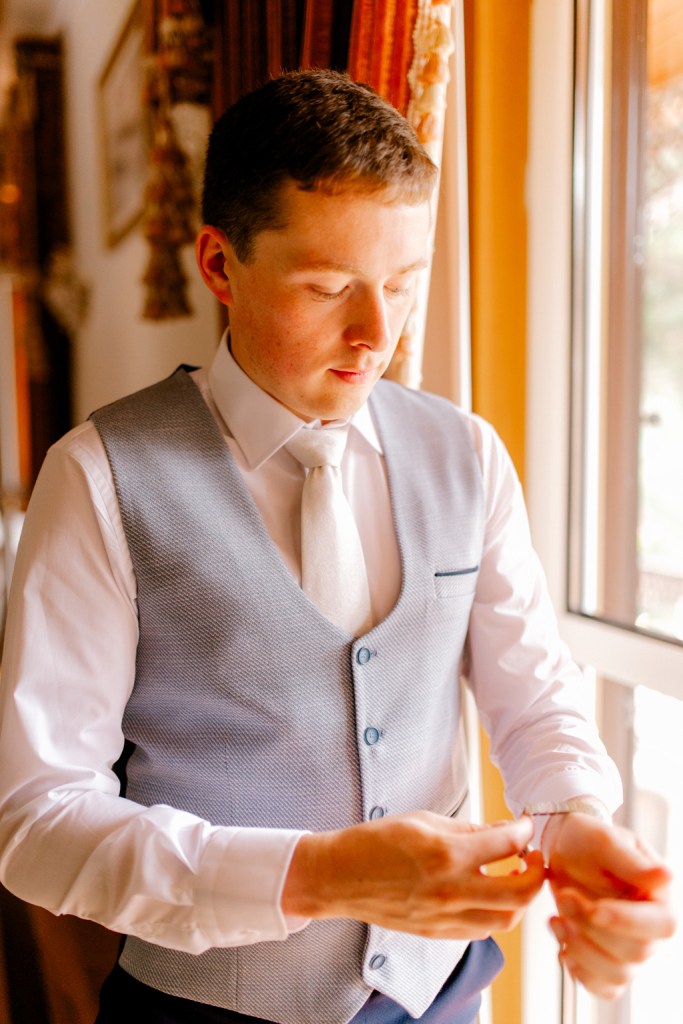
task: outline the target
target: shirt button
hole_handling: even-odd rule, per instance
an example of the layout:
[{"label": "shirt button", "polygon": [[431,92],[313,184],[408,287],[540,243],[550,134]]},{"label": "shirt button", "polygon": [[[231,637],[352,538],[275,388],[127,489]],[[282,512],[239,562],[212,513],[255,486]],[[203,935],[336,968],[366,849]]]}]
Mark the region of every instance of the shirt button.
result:
[{"label": "shirt button", "polygon": [[372,956],[369,962],[369,966],[371,970],[376,970],[381,968],[386,962],[386,956],[382,954],[376,954]]},{"label": "shirt button", "polygon": [[377,805],[370,810],[369,815],[370,820],[374,820],[379,819],[384,817],[387,812],[387,809],[381,806]]},{"label": "shirt button", "polygon": [[377,728],[373,727],[367,727],[364,732],[364,739],[366,744],[371,746],[375,744],[379,741],[380,737],[380,732]]},{"label": "shirt button", "polygon": [[365,647],[361,647],[357,652],[356,657],[357,663],[361,665],[366,665],[369,661],[372,655],[371,651]]}]

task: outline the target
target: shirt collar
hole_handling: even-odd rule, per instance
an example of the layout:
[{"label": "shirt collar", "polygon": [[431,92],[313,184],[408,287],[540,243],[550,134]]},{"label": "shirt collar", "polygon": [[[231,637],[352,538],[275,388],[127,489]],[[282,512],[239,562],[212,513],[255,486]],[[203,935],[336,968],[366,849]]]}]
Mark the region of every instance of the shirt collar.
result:
[{"label": "shirt collar", "polygon": [[[257,469],[291,439],[306,423],[262,389],[244,373],[230,353],[227,341],[229,334],[225,331],[208,372],[208,382],[213,400],[234,439],[239,446],[250,468]],[[347,421],[363,440],[382,455],[382,447],[368,405],[364,405]]]}]

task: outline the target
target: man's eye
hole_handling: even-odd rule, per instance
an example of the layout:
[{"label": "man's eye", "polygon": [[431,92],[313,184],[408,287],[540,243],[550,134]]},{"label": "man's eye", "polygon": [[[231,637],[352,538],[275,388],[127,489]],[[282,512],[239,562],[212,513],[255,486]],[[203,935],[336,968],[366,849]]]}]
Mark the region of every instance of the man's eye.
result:
[{"label": "man's eye", "polygon": [[404,297],[410,294],[411,290],[410,286],[402,287],[394,287],[386,286],[386,290],[390,295],[398,297]]},{"label": "man's eye", "polygon": [[339,290],[334,292],[325,291],[312,285],[311,290],[313,297],[318,301],[327,301],[336,299],[342,296],[346,290],[346,285]]}]

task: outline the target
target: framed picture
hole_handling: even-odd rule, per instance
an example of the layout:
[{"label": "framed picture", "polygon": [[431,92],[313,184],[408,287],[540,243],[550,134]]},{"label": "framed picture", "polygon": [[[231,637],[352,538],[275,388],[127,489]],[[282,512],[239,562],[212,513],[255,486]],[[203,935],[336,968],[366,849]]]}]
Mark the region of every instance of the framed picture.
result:
[{"label": "framed picture", "polygon": [[143,70],[145,30],[141,1],[135,0],[134,5],[100,77],[99,84],[99,109],[102,139],[104,190],[104,222],[106,243],[111,247],[122,239],[138,220],[142,214],[147,167],[147,134],[143,95]]}]

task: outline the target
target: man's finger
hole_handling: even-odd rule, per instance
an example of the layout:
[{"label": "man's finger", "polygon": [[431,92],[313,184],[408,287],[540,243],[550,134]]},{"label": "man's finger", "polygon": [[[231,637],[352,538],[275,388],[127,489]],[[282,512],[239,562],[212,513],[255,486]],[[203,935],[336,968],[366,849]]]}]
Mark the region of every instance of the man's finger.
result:
[{"label": "man's finger", "polygon": [[525,870],[502,875],[480,874],[474,885],[479,907],[505,907],[512,909],[526,906],[540,890],[545,880],[545,869],[542,857],[535,858],[529,862]]},{"label": "man's finger", "polygon": [[529,817],[523,817],[513,821],[500,823],[469,834],[466,850],[464,854],[464,859],[471,867],[487,865],[522,852],[530,840],[533,833],[533,823]]},{"label": "man's finger", "polygon": [[631,978],[633,964],[616,959],[610,952],[597,946],[572,922],[554,917],[549,924],[560,946],[560,960],[570,973],[590,991],[604,998],[615,998]]},{"label": "man's finger", "polygon": [[[615,943],[620,942],[624,948],[636,948],[663,939],[670,938],[676,930],[676,918],[668,904],[655,901],[629,901],[617,899],[601,899],[594,902],[586,899],[579,893],[573,890],[564,890],[557,893],[556,901],[559,913],[564,918],[581,921],[583,926],[599,945],[612,944],[612,952]],[[632,959],[644,959],[634,952]]]},{"label": "man's finger", "polygon": [[624,874],[616,874],[611,870],[605,869],[605,876],[610,879],[615,891],[623,900],[638,901],[646,901],[652,899],[657,893],[667,889],[672,879],[671,873],[665,865],[658,865],[653,867],[635,872],[628,877],[624,877]]},{"label": "man's finger", "polygon": [[611,842],[605,845],[602,866],[603,873],[611,879],[616,888],[621,888],[623,898],[634,899],[646,899],[653,892],[668,885],[671,880],[670,872],[657,856],[643,843],[619,829],[614,829],[610,836]]}]

